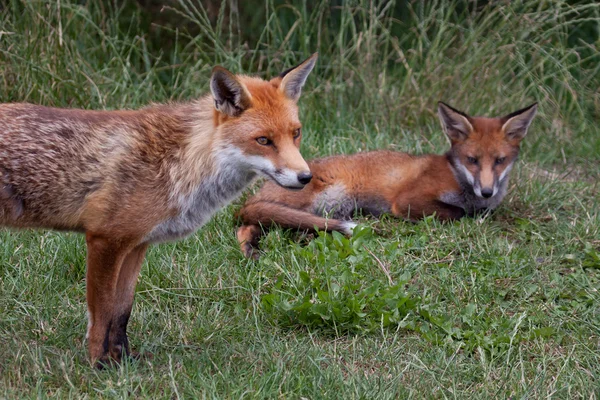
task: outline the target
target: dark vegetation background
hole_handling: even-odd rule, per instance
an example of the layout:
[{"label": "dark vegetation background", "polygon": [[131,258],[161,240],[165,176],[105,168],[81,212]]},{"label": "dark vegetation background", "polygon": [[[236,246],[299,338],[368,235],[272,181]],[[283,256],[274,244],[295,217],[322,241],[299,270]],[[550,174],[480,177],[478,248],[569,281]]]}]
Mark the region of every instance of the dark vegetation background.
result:
[{"label": "dark vegetation background", "polygon": [[184,101],[206,93],[211,68],[218,63],[236,72],[271,77],[318,51],[319,60],[300,101],[304,136],[301,150],[306,158],[384,148],[421,153],[448,149],[435,112],[440,99],[473,115],[503,115],[537,101],[540,107],[511,178],[510,192],[502,206],[491,215],[444,225],[432,218],[414,225],[399,220],[359,218],[361,225],[352,239],[330,234],[310,237],[274,229],[261,242],[265,253],[258,262],[245,260],[236,245],[234,213],[243,199],[226,208],[196,234],[182,242],[153,246],[143,267],[130,326],[132,347],[155,356],[108,372],[90,369],[85,348],[85,246],[80,234],[0,230],[0,397],[145,398],[425,398],[598,398],[600,383],[600,194],[600,2],[533,0],[517,1],[206,1],[188,0],[142,1],[6,0],[0,3],[0,102],[27,101],[51,106],[99,109],[138,108],[153,102]]},{"label": "dark vegetation background", "polygon": [[[2,97],[6,101],[20,100],[81,107],[137,107],[149,101],[188,99],[206,91],[208,70],[215,64],[223,64],[228,68],[271,76],[318,50],[321,55],[316,77],[310,81],[316,97],[327,106],[320,110],[326,120],[339,114],[351,126],[370,124],[366,115],[373,115],[379,129],[393,133],[395,142],[405,139],[398,129],[420,127],[431,121],[438,100],[445,100],[474,114],[501,114],[539,100],[547,133],[527,141],[548,156],[543,162],[569,157],[573,163],[588,155],[598,156],[598,135],[587,134],[583,141],[580,132],[596,131],[600,108],[599,99],[598,5],[593,2],[577,1],[440,1],[328,2],[244,1],[200,2],[195,0],[66,2],[25,2],[14,0],[5,5],[3,48],[4,63]],[[53,78],[54,82],[47,89],[35,87]],[[564,124],[569,134],[555,134]],[[540,143],[546,134],[554,137]]]}]

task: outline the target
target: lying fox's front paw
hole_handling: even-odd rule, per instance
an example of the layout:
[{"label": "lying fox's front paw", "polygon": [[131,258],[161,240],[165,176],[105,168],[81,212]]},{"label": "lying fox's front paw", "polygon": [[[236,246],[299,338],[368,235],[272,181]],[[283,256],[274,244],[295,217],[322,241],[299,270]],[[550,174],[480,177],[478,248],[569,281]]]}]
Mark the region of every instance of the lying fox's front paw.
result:
[{"label": "lying fox's front paw", "polygon": [[347,236],[352,236],[354,230],[358,225],[357,223],[350,221],[345,221],[344,223],[343,221],[342,230],[341,228],[340,232]]}]

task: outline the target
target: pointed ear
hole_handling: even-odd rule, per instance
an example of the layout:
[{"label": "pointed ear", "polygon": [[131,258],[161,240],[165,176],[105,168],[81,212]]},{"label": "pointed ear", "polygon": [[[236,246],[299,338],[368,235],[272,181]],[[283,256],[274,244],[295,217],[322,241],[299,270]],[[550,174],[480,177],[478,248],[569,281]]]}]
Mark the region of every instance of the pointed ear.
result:
[{"label": "pointed ear", "polygon": [[251,107],[251,96],[244,84],[239,81],[233,74],[224,68],[219,66],[215,66],[212,71],[210,83],[210,88],[215,101],[215,108],[220,112],[230,116],[237,116],[247,109]]},{"label": "pointed ear", "polygon": [[314,67],[319,54],[315,52],[312,56],[297,66],[283,72],[280,76],[282,79],[279,88],[287,97],[295,101],[298,101],[303,87],[309,74]]},{"label": "pointed ear", "polygon": [[518,140],[522,140],[527,133],[528,129],[537,111],[537,102],[525,108],[517,111],[516,111],[502,118],[501,119],[503,123],[502,129],[508,139]]},{"label": "pointed ear", "polygon": [[438,102],[438,115],[444,132],[452,143],[464,140],[472,133],[473,128],[469,120],[470,117],[466,114],[451,107],[443,102]]}]

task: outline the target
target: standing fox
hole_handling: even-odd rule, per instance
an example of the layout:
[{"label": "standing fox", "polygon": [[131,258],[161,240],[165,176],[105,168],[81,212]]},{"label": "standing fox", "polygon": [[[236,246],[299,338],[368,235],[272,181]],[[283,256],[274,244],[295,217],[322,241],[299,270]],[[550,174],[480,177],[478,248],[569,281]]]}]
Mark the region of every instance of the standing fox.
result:
[{"label": "standing fox", "polygon": [[25,104],[0,104],[0,225],[18,228],[47,228],[82,232],[86,234],[87,262],[88,345],[90,358],[101,366],[130,353],[126,329],[132,307],[137,278],[149,244],[182,238],[192,233],[209,219],[214,212],[232,200],[260,173],[285,188],[301,189],[311,180],[311,171],[299,152],[301,132],[297,103],[303,86],[317,59],[316,53],[304,62],[269,81],[247,76],[234,75],[222,67],[214,67],[210,81],[211,94],[188,104],[158,105],[135,111],[92,111],[57,109]]},{"label": "standing fox", "polygon": [[[398,217],[415,220],[434,213],[442,220],[458,219],[482,209],[493,209],[499,205],[506,193],[509,173],[519,153],[519,147],[537,110],[536,104],[500,118],[472,117],[440,102],[438,113],[444,131],[451,143],[451,149],[444,155],[426,155],[418,156],[392,151],[376,151],[345,156],[334,156],[308,162],[314,179],[298,193],[282,189],[269,182],[254,196],[247,201],[239,214],[243,224],[236,233],[243,253],[248,257],[258,257],[257,248],[262,231],[261,226],[267,228],[274,223],[285,228],[308,230],[316,229],[350,234],[356,224],[350,221],[356,210],[375,215],[390,213]],[[323,218],[325,213],[330,219]]]}]

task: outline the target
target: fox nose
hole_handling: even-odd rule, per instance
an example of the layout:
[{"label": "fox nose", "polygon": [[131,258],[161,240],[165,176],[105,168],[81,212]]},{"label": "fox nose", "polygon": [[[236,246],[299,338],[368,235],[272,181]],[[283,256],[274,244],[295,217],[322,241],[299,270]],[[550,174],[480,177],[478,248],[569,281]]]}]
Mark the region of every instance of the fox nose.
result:
[{"label": "fox nose", "polygon": [[481,191],[482,196],[485,198],[490,198],[493,194],[493,189],[489,188],[483,188]]},{"label": "fox nose", "polygon": [[309,183],[311,181],[312,177],[312,173],[309,171],[307,172],[302,172],[297,175],[298,180],[301,184],[305,185]]}]

